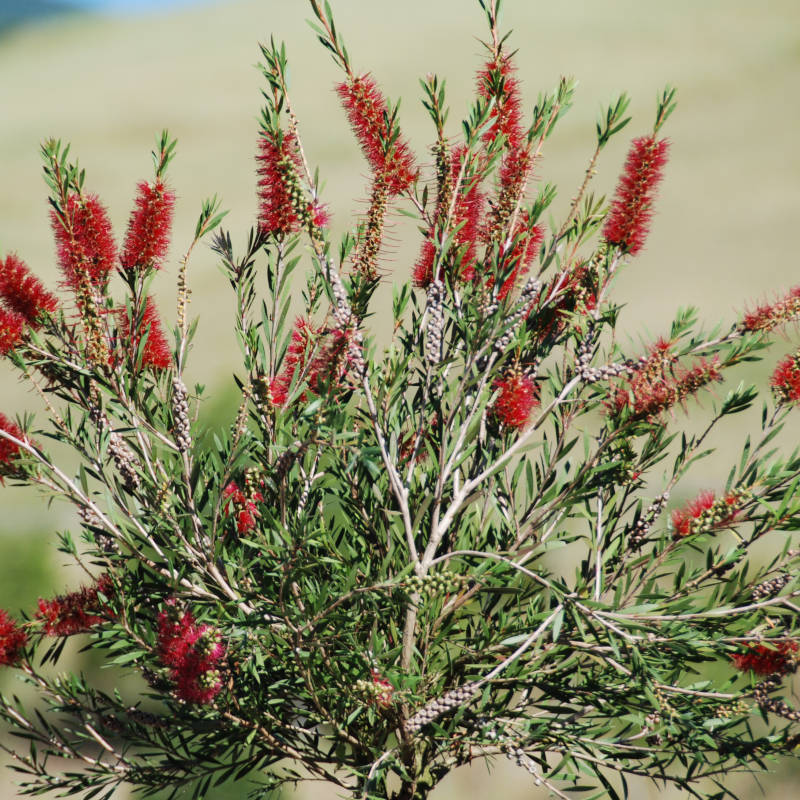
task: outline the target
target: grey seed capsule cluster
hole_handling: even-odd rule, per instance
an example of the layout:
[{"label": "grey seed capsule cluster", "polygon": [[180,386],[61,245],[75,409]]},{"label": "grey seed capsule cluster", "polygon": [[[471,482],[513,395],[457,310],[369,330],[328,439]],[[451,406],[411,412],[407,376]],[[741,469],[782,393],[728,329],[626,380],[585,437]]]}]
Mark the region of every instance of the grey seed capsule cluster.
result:
[{"label": "grey seed capsule cluster", "polygon": [[790,721],[800,721],[800,712],[789,705],[785,701],[769,697],[769,693],[781,687],[783,681],[778,677],[771,677],[756,685],[753,691],[753,696],[755,701],[760,708]]},{"label": "grey seed capsule cluster", "polygon": [[773,578],[765,581],[754,587],[751,594],[753,600],[757,602],[763,600],[776,596],[792,579],[788,573],[781,573]]},{"label": "grey seed capsule cluster", "polygon": [[479,691],[479,684],[474,681],[463,686],[452,689],[429,703],[406,721],[404,726],[405,730],[409,735],[413,735],[430,723],[447,713],[470,703]]},{"label": "grey seed capsule cluster", "polygon": [[639,517],[634,526],[628,539],[629,548],[634,549],[640,546],[646,537],[650,529],[657,518],[661,514],[669,499],[670,493],[667,491],[655,498],[653,502],[648,506],[643,515]]},{"label": "grey seed capsule cluster", "polygon": [[494,342],[494,350],[499,353],[504,352],[513,340],[520,325],[527,316],[531,306],[535,301],[541,288],[541,283],[532,277],[525,284],[515,305],[515,310],[506,318],[507,330]]},{"label": "grey seed capsule cluster", "polygon": [[444,325],[444,286],[442,281],[436,280],[429,287],[427,293],[427,314],[425,356],[428,363],[435,367],[442,361],[442,340]]},{"label": "grey seed capsule cluster", "polygon": [[186,452],[191,445],[190,426],[187,388],[179,376],[174,376],[172,383],[172,407],[173,427],[176,444],[180,452]]},{"label": "grey seed capsule cluster", "polygon": [[110,422],[102,410],[94,394],[90,403],[89,410],[90,418],[95,425],[99,433],[108,433],[108,451],[125,486],[130,491],[135,491],[140,485],[140,480],[137,472],[138,460],[120,435],[113,430]]}]

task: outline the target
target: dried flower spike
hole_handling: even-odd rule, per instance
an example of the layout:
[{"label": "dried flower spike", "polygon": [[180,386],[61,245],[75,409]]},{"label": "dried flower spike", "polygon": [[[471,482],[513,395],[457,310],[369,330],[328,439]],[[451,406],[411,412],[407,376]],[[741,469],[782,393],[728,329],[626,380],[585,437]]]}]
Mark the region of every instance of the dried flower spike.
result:
[{"label": "dried flower spike", "polygon": [[746,313],[740,327],[746,331],[769,331],[779,326],[800,318],[800,286],[795,286],[785,296],[773,303],[760,305],[754,311]]},{"label": "dried flower spike", "polygon": [[657,140],[652,136],[645,136],[633,140],[619,184],[603,229],[603,236],[609,244],[617,246],[624,252],[635,255],[642,249],[649,230],[649,223],[652,216],[652,206],[667,158],[669,144],[667,140]]}]

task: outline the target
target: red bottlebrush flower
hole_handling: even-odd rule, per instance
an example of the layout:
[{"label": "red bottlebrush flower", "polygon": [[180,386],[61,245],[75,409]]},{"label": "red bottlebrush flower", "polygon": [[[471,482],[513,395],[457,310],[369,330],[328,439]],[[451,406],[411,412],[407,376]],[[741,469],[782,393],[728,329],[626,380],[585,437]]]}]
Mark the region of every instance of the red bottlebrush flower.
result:
[{"label": "red bottlebrush flower", "polygon": [[109,609],[103,605],[98,593],[108,596],[113,593],[113,586],[108,575],[102,575],[93,587],[83,587],[78,591],[46,600],[40,598],[38,604],[39,610],[35,617],[43,622],[43,630],[46,635],[65,636],[86,632],[94,626],[103,622],[112,615]]},{"label": "red bottlebrush flower", "polygon": [[223,491],[224,502],[223,507],[224,512],[229,515],[235,515],[237,530],[239,534],[246,534],[255,528],[259,515],[256,504],[263,501],[263,495],[255,489],[245,494],[235,482],[229,482]]},{"label": "red bottlebrush flower", "polygon": [[771,304],[762,304],[753,311],[746,314],[741,324],[742,329],[746,331],[769,331],[781,325],[800,318],[800,286],[795,286],[784,297]]},{"label": "red bottlebrush flower", "polygon": [[142,338],[146,333],[146,339],[141,358],[141,366],[156,369],[169,369],[173,364],[169,343],[163,331],[157,308],[152,298],[148,296],[145,301],[145,305],[140,326],[136,334],[131,336],[131,324],[126,311],[122,310],[120,314],[121,329],[120,334],[121,341],[135,354],[138,350]]},{"label": "red bottlebrush flower", "polygon": [[539,390],[537,385],[531,377],[517,372],[512,372],[506,377],[495,382],[493,388],[500,391],[493,408],[494,415],[500,422],[510,428],[523,428],[527,423],[533,408],[539,404]]},{"label": "red bottlebrush flower", "polygon": [[[9,469],[12,465],[13,461],[19,453],[20,449],[19,445],[0,435],[0,473]],[[0,429],[21,441],[28,441],[24,433],[19,427],[0,412]]]},{"label": "red bottlebrush flower", "polygon": [[783,359],[777,366],[771,378],[771,385],[778,402],[800,402],[800,353]]},{"label": "red bottlebrush flower", "polygon": [[383,179],[390,196],[402,193],[416,180],[418,173],[410,147],[404,140],[400,139],[394,126],[390,129],[387,124],[388,108],[387,103],[372,77],[366,74],[337,85],[336,90],[346,111],[350,124],[375,175]]},{"label": "red bottlebrush flower", "polygon": [[541,226],[533,224],[529,216],[519,220],[516,226],[513,240],[503,262],[503,272],[508,274],[498,292],[497,296],[500,300],[504,299],[515,286],[519,276],[527,273],[538,252],[544,237],[544,231]]},{"label": "red bottlebrush flower", "polygon": [[78,274],[86,274],[91,284],[102,291],[106,285],[110,274],[115,267],[117,255],[110,222],[106,210],[95,195],[82,196],[74,193],[69,195],[63,215],[53,210],[51,216],[57,247],[58,259],[67,285],[76,289],[80,283]]},{"label": "red bottlebrush flower", "polygon": [[498,136],[503,135],[511,148],[516,148],[521,144],[524,134],[522,123],[521,101],[518,80],[514,74],[516,69],[509,57],[499,56],[493,61],[487,62],[482,70],[478,72],[477,85],[479,96],[485,99],[494,99],[495,103],[490,112],[492,125],[484,135],[484,141],[488,144],[494,141]]},{"label": "red bottlebrush flower", "polygon": [[4,356],[19,345],[23,338],[25,323],[25,318],[18,313],[0,308],[0,356]]},{"label": "red bottlebrush flower", "polygon": [[[484,193],[480,192],[477,177],[468,175],[468,166],[464,161],[467,156],[466,146],[462,145],[453,149],[450,159],[448,186],[444,187],[437,199],[435,219],[444,223],[450,212],[451,194],[458,182],[458,195],[453,206],[453,211],[449,228],[456,231],[453,243],[454,251],[460,251],[460,263],[458,279],[462,281],[472,281],[476,274],[477,247],[481,229],[481,220],[485,199]],[[436,247],[434,241],[436,230],[432,228],[423,242],[421,253],[414,267],[413,276],[414,285],[420,288],[427,288],[434,279],[433,269],[436,253]],[[458,175],[463,175],[460,183]]]},{"label": "red bottlebrush flower", "polygon": [[393,702],[394,687],[389,681],[385,679],[377,669],[372,669],[371,673],[374,695],[374,703],[383,708],[387,708],[391,706]]},{"label": "red bottlebrush flower", "polygon": [[749,643],[746,650],[741,653],[731,655],[731,659],[735,667],[742,671],[751,670],[757,674],[763,676],[789,673],[795,669],[795,654],[798,650],[798,643],[792,640],[775,642],[772,646],[761,643],[757,644]]},{"label": "red bottlebrush flower", "polygon": [[130,216],[122,253],[120,259],[123,268],[127,270],[139,269],[147,271],[154,269],[159,269],[169,247],[175,199],[175,195],[160,178],[151,184],[143,181],[138,184],[135,207]]},{"label": "red bottlebrush flower", "polygon": [[184,701],[199,704],[206,704],[212,701],[222,688],[221,674],[217,668],[225,653],[219,632],[208,625],[198,625],[190,611],[179,613],[171,602],[169,608],[159,614],[157,645],[160,659],[165,666],[170,667],[170,675],[175,685],[177,696]]},{"label": "red bottlebrush flower", "polygon": [[701,359],[688,369],[675,366],[675,357],[670,352],[670,343],[660,340],[652,347],[649,355],[640,359],[639,367],[617,391],[612,400],[607,403],[610,413],[619,414],[628,409],[634,419],[655,419],[665,410],[683,401],[708,384],[723,380],[716,357],[711,361]]},{"label": "red bottlebrush flower", "polygon": [[603,229],[603,236],[608,243],[619,247],[626,253],[636,255],[644,245],[652,215],[652,206],[667,158],[669,144],[667,140],[657,140],[652,136],[645,136],[633,140],[618,187]]},{"label": "red bottlebrush flower", "polygon": [[718,500],[713,491],[704,491],[683,508],[672,511],[673,538],[678,539],[699,533],[707,532],[727,526],[734,522],[744,504],[750,496],[749,491],[740,489],[732,491]]},{"label": "red bottlebrush flower", "polygon": [[270,386],[271,404],[277,407],[285,405],[288,399],[288,393],[298,371],[303,371],[308,350],[317,334],[313,327],[303,318],[296,318],[291,338],[284,358],[282,372],[271,381]]},{"label": "red bottlebrush flower", "polygon": [[27,633],[17,625],[17,624],[4,610],[0,609],[0,665],[13,666],[20,660],[22,653],[28,639]]},{"label": "red bottlebrush flower", "polygon": [[298,210],[298,204],[304,203],[302,190],[298,176],[302,163],[295,136],[279,131],[262,131],[259,138],[257,160],[259,212],[259,224],[264,231],[276,235],[286,235],[298,231],[301,226],[301,220]]},{"label": "red bottlebrush flower", "polygon": [[34,328],[40,327],[42,316],[56,312],[59,304],[57,298],[46,290],[39,279],[31,273],[27,266],[19,257],[12,253],[8,255],[4,261],[0,258],[0,298],[8,309],[24,317],[27,324]]}]

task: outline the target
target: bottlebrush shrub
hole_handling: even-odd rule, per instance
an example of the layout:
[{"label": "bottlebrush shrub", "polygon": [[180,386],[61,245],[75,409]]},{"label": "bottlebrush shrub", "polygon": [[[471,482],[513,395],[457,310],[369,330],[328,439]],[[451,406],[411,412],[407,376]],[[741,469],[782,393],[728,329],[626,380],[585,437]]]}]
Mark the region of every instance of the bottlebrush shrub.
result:
[{"label": "bottlebrush shrub", "polygon": [[[661,128],[674,107],[673,89],[659,96],[654,126],[638,131],[610,202],[589,193],[604,147],[628,124],[624,95],[602,114],[585,178],[560,223],[547,222],[556,187],[536,183],[539,158],[574,92],[567,79],[526,110],[514,57],[498,27],[498,3],[480,0],[490,29],[471,108],[458,133],[446,127],[445,83],[430,75],[421,84],[436,136],[430,155],[414,154],[376,77],[353,66],[328,9],[311,0],[315,30],[343,74],[335,90],[371,177],[367,212],[335,246],[326,205],[287,90],[284,46],[263,46],[264,106],[255,145],[253,226],[242,248],[235,248],[215,200],[204,203],[192,241],[177,264],[177,320],[171,336],[148,284],[166,262],[175,196],[167,175],[175,143],[164,133],[155,152],[155,177],[137,186],[125,239],[118,248],[105,207],[57,140],[42,146],[62,291],[51,294],[15,253],[0,261],[0,348],[43,400],[45,419],[0,417],[0,475],[75,506],[82,542],[65,533],[60,542],[93,579],[27,609],[0,610],[0,661],[42,694],[43,707],[28,711],[13,697],[2,698],[0,714],[31,746],[13,754],[25,790],[109,798],[119,784],[199,798],[220,781],[250,779],[253,798],[305,778],[328,781],[351,798],[425,798],[450,770],[479,758],[510,757],[555,795],[620,796],[631,774],[674,784],[697,796],[724,797],[729,772],[762,767],[800,743],[799,713],[785,696],[798,659],[797,563],[791,532],[800,530],[800,455],[781,456],[773,441],[800,398],[798,354],[779,363],[769,387],[741,386],[723,396],[720,382],[800,319],[800,287],[741,315],[731,327],[707,330],[683,310],[663,337],[640,348],[620,345],[612,290],[615,274],[645,246],[670,148]],[[193,327],[188,318],[187,266],[197,242],[208,236],[230,283],[242,361],[236,368],[240,411],[210,447],[196,422],[201,389],[186,386]],[[380,350],[370,329],[387,217],[401,208],[419,221],[419,251],[395,276],[393,340]],[[41,664],[56,660],[70,635],[142,683],[107,695],[76,675],[54,678]],[[762,398],[764,414],[727,475],[706,469],[702,491],[688,492],[687,470],[706,454],[711,430],[742,436],[730,419]],[[67,471],[50,452],[53,440],[74,450],[80,466]],[[574,557],[561,567],[548,556],[568,544]],[[303,291],[290,286],[302,262],[307,270]]]}]

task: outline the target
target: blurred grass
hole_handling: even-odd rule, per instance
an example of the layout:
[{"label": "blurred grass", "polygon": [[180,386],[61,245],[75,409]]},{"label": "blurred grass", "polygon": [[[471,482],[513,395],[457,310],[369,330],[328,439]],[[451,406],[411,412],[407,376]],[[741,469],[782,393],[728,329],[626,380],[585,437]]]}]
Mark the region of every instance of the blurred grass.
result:
[{"label": "blurred grass", "polygon": [[[575,74],[581,82],[574,109],[561,123],[546,150],[538,176],[561,187],[555,215],[564,209],[581,178],[593,143],[594,118],[621,89],[631,92],[633,123],[604,154],[595,183],[597,193],[612,191],[630,137],[650,128],[656,92],[667,82],[678,86],[680,105],[666,128],[674,147],[647,250],[620,276],[616,298],[628,304],[620,325],[621,337],[664,333],[678,305],[697,304],[706,320],[731,322],[742,308],[799,281],[795,241],[800,213],[800,103],[800,4],[795,0],[743,1],[566,0],[546,4],[507,0],[506,27],[511,27],[528,106],[563,74]],[[123,235],[136,181],[151,174],[149,152],[159,131],[166,126],[180,142],[170,179],[180,196],[170,263],[155,285],[163,315],[173,320],[175,263],[189,241],[202,198],[218,193],[231,212],[225,224],[241,242],[255,212],[254,152],[260,89],[257,42],[273,35],[286,41],[292,67],[291,88],[310,161],[319,164],[337,231],[346,230],[363,207],[365,169],[331,89],[339,75],[303,20],[310,14],[302,0],[243,0],[195,10],[120,19],[86,15],[17,30],[0,38],[0,253],[16,249],[52,286],[58,281],[37,144],[48,135],[68,140],[87,171],[87,186],[108,204],[117,233]],[[477,3],[466,0],[336,1],[333,8],[357,70],[370,70],[392,98],[403,97],[402,124],[424,160],[431,131],[419,102],[418,77],[432,71],[447,79],[452,133],[471,100],[484,31]],[[0,600],[5,607],[31,609],[38,594],[61,590],[70,579],[58,572],[53,531],[72,522],[64,506],[49,509],[29,491],[6,487],[0,494]],[[226,426],[236,404],[230,378],[239,356],[228,321],[234,303],[208,249],[201,246],[191,261],[192,311],[202,317],[188,376],[208,386],[208,421]],[[485,797],[502,785],[507,800],[542,796],[508,764],[501,763],[490,781],[479,767],[449,777],[436,797]],[[417,251],[413,223],[398,218],[384,263],[388,281],[406,278]],[[723,448],[685,490],[718,485],[735,455],[733,434],[748,423],[740,417],[713,442]],[[39,409],[34,397],[0,364],[0,407],[6,413]],[[763,780],[776,798],[793,794],[778,776]],[[662,795],[655,788],[638,782],[633,794],[641,799]],[[768,363],[746,374],[763,381]],[[303,798],[324,796],[313,787],[297,793]]]}]

